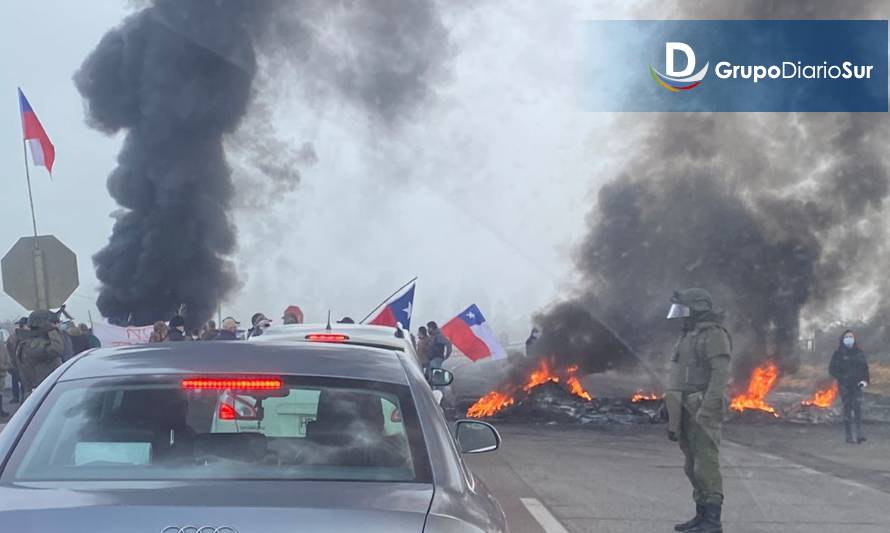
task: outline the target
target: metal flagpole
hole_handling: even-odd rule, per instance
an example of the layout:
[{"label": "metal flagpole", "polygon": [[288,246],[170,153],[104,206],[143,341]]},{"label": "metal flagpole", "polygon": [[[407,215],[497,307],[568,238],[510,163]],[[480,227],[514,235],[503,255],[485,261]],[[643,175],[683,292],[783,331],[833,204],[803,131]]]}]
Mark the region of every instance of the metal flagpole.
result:
[{"label": "metal flagpole", "polygon": [[394,297],[407,287],[419,278],[416,276],[406,283],[385,299],[379,304],[360,321],[359,320],[359,324],[363,324],[372,314]]},{"label": "metal flagpole", "polygon": [[37,309],[48,309],[49,305],[49,298],[47,292],[47,284],[43,252],[40,250],[36,220],[30,176],[27,151],[27,141],[24,137],[24,125],[23,127],[23,153],[30,208],[32,220],[32,227],[34,239],[33,260],[36,294]]},{"label": "metal flagpole", "polygon": [[35,247],[36,245],[36,239],[38,235],[32,190],[30,178],[29,167],[27,157],[27,140],[23,138],[22,142],[23,146],[23,152],[25,167],[29,201],[32,219],[33,234],[35,238]]}]

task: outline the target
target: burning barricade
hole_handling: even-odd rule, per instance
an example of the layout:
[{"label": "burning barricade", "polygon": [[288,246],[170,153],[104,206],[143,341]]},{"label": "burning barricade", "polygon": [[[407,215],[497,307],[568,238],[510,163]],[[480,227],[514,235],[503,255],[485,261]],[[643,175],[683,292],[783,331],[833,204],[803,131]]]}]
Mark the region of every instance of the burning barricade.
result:
[{"label": "burning barricade", "polygon": [[779,371],[777,366],[773,362],[769,362],[759,367],[755,368],[752,374],[746,390],[742,393],[733,397],[730,403],[730,409],[740,413],[750,410],[768,413],[774,416],[778,416],[773,407],[766,402],[766,398],[776,384],[779,376]]},{"label": "burning barricade", "polygon": [[[631,396],[604,398],[595,396],[581,384],[577,364],[560,369],[551,359],[540,359],[535,366],[527,369],[523,378],[500,386],[488,392],[467,408],[466,416],[473,418],[491,418],[503,421],[572,424],[646,424],[663,422],[666,418],[662,393],[651,389],[638,389]],[[781,392],[775,390],[780,381],[781,373],[776,363],[767,362],[752,370],[749,380],[729,401],[728,420],[743,422],[757,422],[828,423],[839,421],[841,416],[836,383],[826,384],[808,396],[797,392]]]},{"label": "burning barricade", "polygon": [[799,423],[824,423],[838,421],[841,416],[840,408],[834,406],[838,391],[836,382],[825,386],[808,397],[802,399],[800,394],[788,392],[773,392],[780,378],[779,367],[772,361],[767,362],[753,369],[746,388],[730,400],[730,418],[739,418],[752,421],[762,418],[770,418]]},{"label": "burning barricade", "polygon": [[562,369],[554,368],[550,360],[542,359],[521,385],[504,385],[487,393],[467,409],[467,416],[473,418],[494,418],[502,420],[531,421],[549,423],[601,424],[614,423],[656,423],[661,421],[661,397],[657,396],[634,399],[611,399],[595,398],[585,389],[577,375],[578,368],[575,364]]}]

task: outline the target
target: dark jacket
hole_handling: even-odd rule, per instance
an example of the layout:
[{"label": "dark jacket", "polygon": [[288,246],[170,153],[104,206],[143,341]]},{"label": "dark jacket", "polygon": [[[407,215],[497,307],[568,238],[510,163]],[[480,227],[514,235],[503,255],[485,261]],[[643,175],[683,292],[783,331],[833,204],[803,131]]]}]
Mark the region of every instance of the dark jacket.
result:
[{"label": "dark jacket", "polygon": [[230,330],[221,329],[213,340],[218,340],[216,341],[225,340],[225,341],[232,340],[239,340],[235,332],[229,331]]},{"label": "dark jacket", "polygon": [[71,337],[65,332],[57,329],[62,339],[63,343],[63,349],[61,357],[63,362],[69,360],[75,354]]},{"label": "dark jacket", "polygon": [[431,340],[427,353],[429,362],[437,358],[444,360],[450,356],[452,351],[452,345],[448,338],[440,330],[435,333],[430,333]]},{"label": "dark jacket", "polygon": [[91,332],[90,332],[84,336],[88,339],[88,340],[90,348],[97,348],[101,347],[101,343],[99,339]]},{"label": "dark jacket", "polygon": [[166,341],[173,342],[178,342],[187,340],[184,333],[179,330],[180,329],[175,328],[171,328],[168,333]]},{"label": "dark jacket", "polygon": [[858,388],[858,383],[862,381],[869,382],[869,370],[867,361],[863,352],[854,344],[853,348],[848,348],[842,345],[836,350],[832,356],[829,367],[829,374],[837,380],[840,388],[845,389],[853,389]]},{"label": "dark jacket", "polygon": [[84,334],[78,335],[69,335],[72,344],[73,350],[73,355],[76,355],[91,348],[92,347],[88,336]]}]

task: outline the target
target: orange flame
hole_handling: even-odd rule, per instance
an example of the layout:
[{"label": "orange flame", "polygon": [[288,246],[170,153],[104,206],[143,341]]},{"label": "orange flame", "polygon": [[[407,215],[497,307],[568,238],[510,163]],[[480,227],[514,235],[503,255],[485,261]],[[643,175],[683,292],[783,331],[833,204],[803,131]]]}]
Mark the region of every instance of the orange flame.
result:
[{"label": "orange flame", "polygon": [[[490,417],[507,407],[515,403],[515,396],[510,388],[506,390],[494,390],[489,392],[470,407],[467,412],[467,417],[472,418]],[[559,383],[561,379],[559,374],[552,370],[547,360],[542,360],[539,365],[529,376],[526,382],[522,387],[523,392],[528,393],[537,386],[550,382]],[[584,388],[575,374],[578,370],[578,366],[574,365],[567,368],[563,373],[566,385],[571,393],[589,401],[593,398]]]},{"label": "orange flame", "polygon": [[576,376],[572,375],[567,378],[566,384],[569,386],[570,392],[586,400],[591,401],[592,399],[591,395],[584,389],[579,380]]},{"label": "orange flame", "polygon": [[514,400],[510,395],[493,390],[481,398],[468,409],[467,413],[467,417],[472,418],[479,418],[491,416],[508,406],[513,405]]},{"label": "orange flame", "polygon": [[802,401],[802,405],[819,407],[820,408],[830,408],[838,394],[838,386],[836,382],[828,388],[816,391],[810,399]]},{"label": "orange flame", "polygon": [[746,392],[733,397],[730,405],[731,409],[741,412],[747,410],[758,410],[770,413],[777,417],[775,409],[764,400],[775,385],[778,379],[779,373],[778,367],[771,361],[753,370]]},{"label": "orange flame", "polygon": [[643,401],[653,401],[661,399],[663,397],[657,395],[653,392],[649,393],[644,393],[642,389],[638,389],[631,399],[632,403],[637,403]]},{"label": "orange flame", "polygon": [[552,382],[559,383],[559,376],[555,374],[551,371],[548,363],[546,360],[542,360],[538,368],[530,374],[529,379],[523,387],[523,391],[528,392],[533,388],[548,382]]}]

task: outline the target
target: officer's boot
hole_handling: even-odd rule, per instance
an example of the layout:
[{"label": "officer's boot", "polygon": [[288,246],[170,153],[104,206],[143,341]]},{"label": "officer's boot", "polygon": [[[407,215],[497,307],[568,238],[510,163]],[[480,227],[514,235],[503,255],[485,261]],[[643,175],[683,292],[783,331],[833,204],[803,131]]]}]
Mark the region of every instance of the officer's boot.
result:
[{"label": "officer's boot", "polygon": [[690,529],[688,529],[686,533],[723,533],[721,518],[721,513],[722,509],[720,504],[710,504],[704,506],[704,511],[702,520],[697,525]]},{"label": "officer's boot", "polygon": [[848,420],[844,420],[844,424],[846,436],[846,443],[856,443],[856,439],[854,439],[852,431],[852,422]]},{"label": "officer's boot", "polygon": [[704,511],[704,505],[696,503],[696,514],[692,519],[682,523],[677,524],[673,527],[675,531],[685,532],[698,525],[701,521],[703,517]]}]

